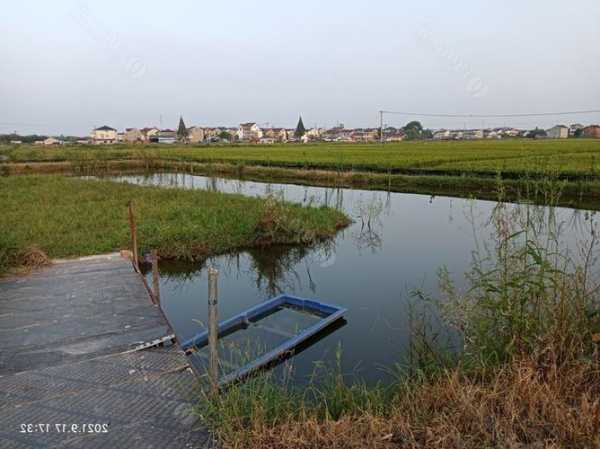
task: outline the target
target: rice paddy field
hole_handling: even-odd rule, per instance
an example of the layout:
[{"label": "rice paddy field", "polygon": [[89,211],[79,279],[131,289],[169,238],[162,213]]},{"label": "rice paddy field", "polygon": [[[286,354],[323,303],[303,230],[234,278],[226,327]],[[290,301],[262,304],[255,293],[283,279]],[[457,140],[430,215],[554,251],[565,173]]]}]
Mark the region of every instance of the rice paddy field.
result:
[{"label": "rice paddy field", "polygon": [[454,141],[442,142],[426,141],[380,144],[349,144],[339,143],[257,145],[167,146],[119,145],[99,147],[95,146],[75,146],[47,148],[31,146],[0,147],[0,154],[6,162],[81,161],[134,159],[213,163],[226,163],[248,166],[258,165],[263,166],[310,169],[368,171],[390,173],[451,175],[456,174],[471,174],[479,176],[494,176],[501,172],[503,176],[516,177],[527,175],[559,174],[566,177],[579,178],[597,177],[600,172],[600,139],[535,140],[527,139],[509,140]]}]

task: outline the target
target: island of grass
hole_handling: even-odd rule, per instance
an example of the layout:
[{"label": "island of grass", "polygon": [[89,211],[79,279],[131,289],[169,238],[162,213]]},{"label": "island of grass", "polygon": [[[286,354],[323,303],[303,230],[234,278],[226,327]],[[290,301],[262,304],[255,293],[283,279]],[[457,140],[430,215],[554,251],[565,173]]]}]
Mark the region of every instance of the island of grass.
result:
[{"label": "island of grass", "polygon": [[275,198],[260,199],[231,194],[174,188],[145,187],[102,180],[82,179],[54,175],[2,176],[0,183],[0,272],[27,262],[27,254],[33,248],[51,258],[65,258],[106,253],[131,247],[128,220],[128,202],[132,201],[135,208],[139,245],[142,252],[157,248],[162,258],[177,258],[196,259],[240,249],[276,244],[309,244],[332,236],[350,220],[340,212],[326,207],[306,207],[281,202]]}]

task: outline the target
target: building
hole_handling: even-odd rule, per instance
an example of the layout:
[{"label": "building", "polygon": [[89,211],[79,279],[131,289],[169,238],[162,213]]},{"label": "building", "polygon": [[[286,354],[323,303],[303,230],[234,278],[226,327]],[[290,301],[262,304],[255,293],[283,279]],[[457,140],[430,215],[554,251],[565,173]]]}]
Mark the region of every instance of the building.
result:
[{"label": "building", "polygon": [[246,141],[259,141],[263,137],[263,133],[256,123],[251,122],[247,123],[241,123],[237,133],[239,140]]},{"label": "building", "polygon": [[44,146],[48,146],[61,145],[63,144],[63,141],[60,140],[52,137],[49,137],[42,141]]},{"label": "building", "polygon": [[321,129],[316,127],[308,130],[305,134],[307,136],[312,140],[320,140],[324,132],[325,131]]},{"label": "building", "polygon": [[91,139],[94,144],[109,144],[116,143],[118,138],[117,130],[111,127],[105,125],[105,126],[100,127],[93,130],[90,135]]},{"label": "building", "polygon": [[562,125],[558,125],[547,130],[547,137],[550,138],[555,139],[559,139],[568,138],[569,136],[569,128],[566,126]]},{"label": "building", "polygon": [[176,131],[169,129],[165,129],[157,133],[155,137],[156,138],[156,142],[162,144],[173,144],[177,142],[177,135]]},{"label": "building", "polygon": [[286,142],[288,139],[288,131],[284,128],[267,128],[262,130],[263,132],[263,138],[268,138],[272,139],[277,142]]},{"label": "building", "polygon": [[379,140],[379,129],[355,129],[351,136],[353,141],[358,142],[373,142]]},{"label": "building", "polygon": [[141,143],[145,141],[145,137],[141,130],[136,128],[127,128],[123,134],[123,141],[129,143]]},{"label": "building", "polygon": [[199,143],[204,142],[205,138],[206,138],[205,131],[203,128],[195,126],[188,128],[188,141],[191,143]]},{"label": "building", "polygon": [[600,125],[592,125],[588,126],[583,129],[583,133],[584,137],[591,138],[600,138]]},{"label": "building", "polygon": [[463,133],[463,138],[467,140],[472,140],[483,139],[484,137],[484,131],[480,129],[476,129],[472,130],[465,130]]},{"label": "building", "polygon": [[576,124],[571,124],[569,128],[569,137],[577,137],[582,133],[584,128],[585,128],[584,125],[578,123]]},{"label": "building", "polygon": [[144,138],[145,143],[146,142],[158,142],[158,135],[160,132],[159,128],[154,127],[145,127],[140,130]]},{"label": "building", "polygon": [[434,131],[433,138],[435,140],[449,140],[452,136],[450,130],[448,130],[442,129],[444,130],[439,130],[435,132]]},{"label": "building", "polygon": [[117,142],[118,136],[117,130],[111,127],[105,125],[101,127],[94,129],[90,135],[91,139],[94,144],[111,144]]},{"label": "building", "polygon": [[270,137],[263,137],[258,141],[262,144],[273,144],[275,143],[275,139]]}]

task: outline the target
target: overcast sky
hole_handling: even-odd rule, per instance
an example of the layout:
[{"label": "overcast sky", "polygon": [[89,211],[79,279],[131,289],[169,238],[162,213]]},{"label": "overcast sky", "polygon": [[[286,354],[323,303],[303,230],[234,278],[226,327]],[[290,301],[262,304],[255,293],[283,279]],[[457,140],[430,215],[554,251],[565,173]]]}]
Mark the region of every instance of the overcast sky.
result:
[{"label": "overcast sky", "polygon": [[[188,125],[236,125],[243,121],[293,127],[300,112],[307,126],[330,126],[342,121],[347,127],[376,126],[379,109],[442,113],[519,113],[600,108],[600,2],[596,0],[527,0],[383,1],[322,0],[284,1],[120,1],[22,0],[3,4],[0,31],[0,132],[12,131],[87,135],[92,127],[106,124],[117,128],[159,125],[174,128],[181,113]],[[423,119],[425,127],[532,126],[549,126],[558,122],[600,122],[598,114],[590,116],[503,120]],[[387,119],[388,124],[399,125],[409,118],[398,116]]]}]

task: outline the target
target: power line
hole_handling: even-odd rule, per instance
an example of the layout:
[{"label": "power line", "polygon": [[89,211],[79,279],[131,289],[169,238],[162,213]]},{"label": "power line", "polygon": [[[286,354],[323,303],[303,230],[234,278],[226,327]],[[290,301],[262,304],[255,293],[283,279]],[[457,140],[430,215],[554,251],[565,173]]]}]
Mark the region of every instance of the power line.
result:
[{"label": "power line", "polygon": [[593,110],[568,111],[554,112],[528,113],[504,114],[454,114],[432,113],[403,112],[395,111],[391,111],[383,110],[379,112],[382,114],[389,114],[410,116],[425,117],[461,118],[496,118],[531,117],[556,116],[569,115],[585,114],[600,113],[600,109]]}]

